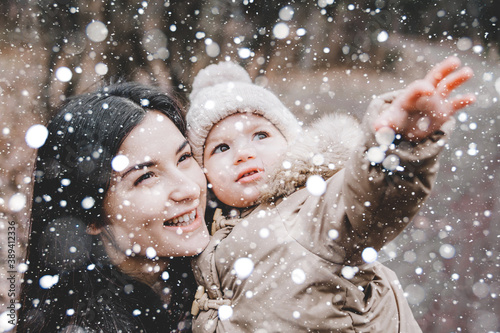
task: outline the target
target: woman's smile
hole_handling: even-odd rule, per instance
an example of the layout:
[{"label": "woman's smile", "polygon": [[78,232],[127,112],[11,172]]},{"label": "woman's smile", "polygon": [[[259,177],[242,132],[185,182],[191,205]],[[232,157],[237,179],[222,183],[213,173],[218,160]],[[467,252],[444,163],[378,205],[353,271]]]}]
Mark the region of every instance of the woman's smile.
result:
[{"label": "woman's smile", "polygon": [[202,212],[199,211],[199,208],[198,208],[190,212],[174,218],[170,220],[164,222],[164,228],[175,228],[176,234],[186,234],[194,231],[202,227],[205,223]]}]

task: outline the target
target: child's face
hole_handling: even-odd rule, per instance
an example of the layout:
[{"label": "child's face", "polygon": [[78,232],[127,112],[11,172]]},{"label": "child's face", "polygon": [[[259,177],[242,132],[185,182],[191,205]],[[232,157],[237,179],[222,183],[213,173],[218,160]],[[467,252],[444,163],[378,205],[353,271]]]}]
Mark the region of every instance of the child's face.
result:
[{"label": "child's face", "polygon": [[222,120],[214,126],[207,137],[204,152],[204,164],[208,181],[212,184],[214,193],[220,201],[233,207],[243,208],[252,205],[258,198],[260,194],[260,188],[267,180],[267,173],[278,160],[287,147],[287,141],[278,129],[264,117],[250,113],[236,113]]}]

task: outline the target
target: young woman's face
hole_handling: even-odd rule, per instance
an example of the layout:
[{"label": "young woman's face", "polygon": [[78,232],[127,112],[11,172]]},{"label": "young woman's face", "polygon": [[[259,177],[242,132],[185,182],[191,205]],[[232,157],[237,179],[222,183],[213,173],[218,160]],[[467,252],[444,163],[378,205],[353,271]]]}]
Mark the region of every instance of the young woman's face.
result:
[{"label": "young woman's face", "polygon": [[204,164],[208,181],[212,184],[214,193],[220,201],[231,206],[241,208],[250,206],[259,198],[261,186],[267,181],[266,171],[270,170],[287,148],[287,141],[278,129],[264,117],[250,113],[236,113],[222,120],[214,126],[207,137],[204,152]]},{"label": "young woman's face", "polygon": [[190,256],[201,252],[210,240],[204,218],[206,199],[206,182],[204,174],[196,161],[192,158],[189,144],[177,128],[167,117],[156,111],[150,111],[138,126],[131,131],[121,146],[119,152],[113,161],[113,173],[109,189],[104,200],[104,212],[108,220],[105,232],[114,244],[114,251],[148,257]]}]

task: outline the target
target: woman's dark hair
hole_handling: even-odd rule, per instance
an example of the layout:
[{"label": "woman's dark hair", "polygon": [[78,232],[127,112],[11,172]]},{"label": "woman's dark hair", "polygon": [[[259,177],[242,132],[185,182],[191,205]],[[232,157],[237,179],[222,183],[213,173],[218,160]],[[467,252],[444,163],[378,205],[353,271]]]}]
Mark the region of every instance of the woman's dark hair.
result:
[{"label": "woman's dark hair", "polygon": [[108,188],[112,169],[111,162],[128,133],[140,123],[148,110],[156,110],[166,115],[185,136],[186,127],[179,108],[171,98],[155,88],[133,83],[122,83],[105,87],[94,93],[75,97],[68,100],[59,112],[48,124],[49,135],[44,145],[39,149],[36,166],[34,196],[32,211],[33,221],[58,219],[63,215],[79,216],[86,225],[103,221],[100,217],[103,198]]},{"label": "woman's dark hair", "polygon": [[[18,326],[18,332],[48,332],[52,329],[62,330],[64,326],[54,328],[48,323],[59,315],[59,325],[95,321],[95,331],[121,328],[124,332],[143,325],[129,322],[127,311],[122,305],[110,305],[111,300],[106,305],[109,310],[118,311],[112,317],[98,314],[93,320],[87,318],[90,305],[86,306],[87,310],[76,311],[82,301],[70,296],[80,293],[79,297],[95,298],[91,291],[97,283],[105,283],[100,288],[130,284],[124,275],[119,277],[107,270],[100,240],[87,234],[85,229],[89,226],[101,227],[107,219],[102,214],[103,199],[108,189],[112,171],[112,160],[126,137],[143,119],[148,111],[155,110],[167,116],[185,136],[186,126],[179,106],[172,98],[154,87],[125,82],[106,86],[95,92],[69,98],[48,124],[48,137],[45,143],[38,151],[34,180],[30,237],[27,254],[28,269],[25,275],[21,291],[22,306]],[[40,279],[47,276],[59,279],[55,287],[43,285]],[[189,265],[182,261],[182,269],[190,273]],[[58,308],[59,312],[73,309],[65,316],[57,313]],[[100,317],[102,322],[111,319],[112,323],[98,323]],[[84,328],[91,331],[92,327],[87,323]],[[116,297],[121,291],[117,291],[111,296]],[[168,143],[168,132],[164,140]]]}]

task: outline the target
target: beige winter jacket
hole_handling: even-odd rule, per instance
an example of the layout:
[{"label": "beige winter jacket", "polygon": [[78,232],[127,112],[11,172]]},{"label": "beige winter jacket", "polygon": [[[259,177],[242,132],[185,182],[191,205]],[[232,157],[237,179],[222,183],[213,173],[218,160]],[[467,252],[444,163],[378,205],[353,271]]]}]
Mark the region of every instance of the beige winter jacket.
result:
[{"label": "beige winter jacket", "polygon": [[[408,225],[429,193],[438,168],[437,156],[443,145],[443,132],[417,145],[401,142],[389,147],[385,153],[394,160],[394,155],[400,159],[399,168],[391,172],[367,159],[366,153],[370,147],[380,146],[367,125],[364,134],[356,123],[343,116],[324,119],[304,132],[304,140],[293,146],[285,159],[291,162],[291,169],[279,170],[274,174],[261,203],[243,218],[219,221],[221,228],[213,236],[207,248],[194,262],[195,277],[204,289],[199,289],[194,311],[193,332],[421,332],[406,301],[396,275],[388,268],[378,262],[366,264],[361,255],[364,249],[370,247],[377,250],[393,239]],[[311,174],[321,175],[326,181],[326,190],[322,196],[312,195],[304,185]],[[366,122],[389,104],[395,94],[390,94],[374,100],[369,107]]]}]

